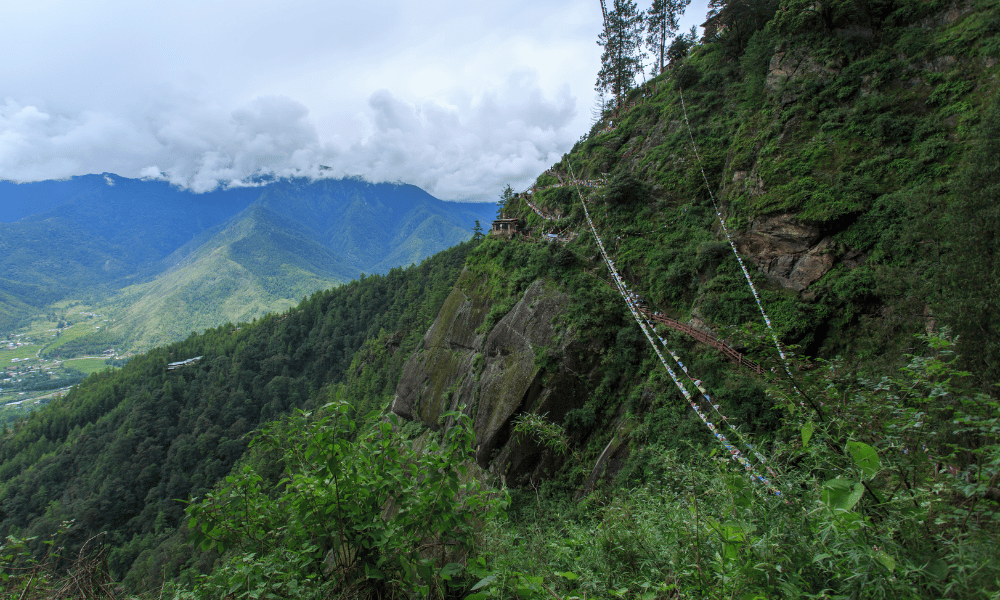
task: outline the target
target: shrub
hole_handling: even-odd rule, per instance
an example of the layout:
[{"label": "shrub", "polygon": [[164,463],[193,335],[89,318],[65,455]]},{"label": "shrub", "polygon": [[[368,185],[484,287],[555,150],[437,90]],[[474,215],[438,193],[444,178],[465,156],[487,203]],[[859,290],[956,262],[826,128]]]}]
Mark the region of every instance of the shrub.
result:
[{"label": "shrub", "polygon": [[605,194],[606,201],[613,204],[630,205],[643,201],[648,197],[648,190],[644,184],[629,173],[624,173],[616,176],[609,185]]},{"label": "shrub", "polygon": [[682,89],[686,89],[694,86],[701,80],[701,73],[699,69],[693,65],[687,64],[686,63],[677,68],[674,80],[676,85]]},{"label": "shrub", "polygon": [[247,464],[204,499],[187,507],[194,544],[227,553],[224,565],[202,581],[193,592],[196,597],[219,598],[239,592],[239,597],[326,597],[334,591],[352,590],[390,597],[450,597],[465,589],[464,564],[457,562],[473,549],[476,520],[502,511],[506,501],[466,475],[465,463],[472,457],[474,440],[469,417],[460,411],[443,413],[444,422],[451,423],[439,441],[432,439],[422,446],[393,434],[399,424],[394,415],[360,431],[346,401],[327,404],[318,419],[309,423],[309,414],[300,412],[292,418],[290,431],[302,430],[304,439],[291,442],[273,428],[264,431],[253,443],[284,452],[287,474],[273,490],[264,489],[263,479]]}]

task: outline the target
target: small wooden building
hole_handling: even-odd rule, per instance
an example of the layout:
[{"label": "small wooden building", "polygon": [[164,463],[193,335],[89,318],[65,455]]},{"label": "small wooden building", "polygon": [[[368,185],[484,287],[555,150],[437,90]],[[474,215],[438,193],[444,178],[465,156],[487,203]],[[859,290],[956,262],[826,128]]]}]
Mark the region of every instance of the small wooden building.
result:
[{"label": "small wooden building", "polygon": [[195,363],[199,361],[203,356],[199,356],[182,361],[180,361],[167,364],[166,369],[168,371],[172,371]]},{"label": "small wooden building", "polygon": [[517,233],[519,228],[518,223],[518,219],[514,218],[500,218],[492,222],[491,234],[509,236]]}]

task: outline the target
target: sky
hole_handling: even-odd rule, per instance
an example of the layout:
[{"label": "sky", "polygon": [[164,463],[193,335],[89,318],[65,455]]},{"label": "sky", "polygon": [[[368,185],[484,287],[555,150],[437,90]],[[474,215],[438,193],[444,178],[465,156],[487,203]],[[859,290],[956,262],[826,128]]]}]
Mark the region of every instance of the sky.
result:
[{"label": "sky", "polygon": [[[430,0],[420,3],[386,0],[347,3],[328,0],[173,0],[169,2],[126,0],[30,0],[5,3],[0,35],[4,64],[0,87],[0,179],[23,182],[108,172],[131,178],[158,178],[197,192],[248,182],[253,175],[328,177],[359,175],[373,181],[398,181],[415,184],[441,199],[493,201],[506,184],[523,190],[590,130],[601,49],[596,42],[601,26],[600,1],[539,0]],[[693,0],[681,24],[681,32],[704,21],[708,0]]]}]

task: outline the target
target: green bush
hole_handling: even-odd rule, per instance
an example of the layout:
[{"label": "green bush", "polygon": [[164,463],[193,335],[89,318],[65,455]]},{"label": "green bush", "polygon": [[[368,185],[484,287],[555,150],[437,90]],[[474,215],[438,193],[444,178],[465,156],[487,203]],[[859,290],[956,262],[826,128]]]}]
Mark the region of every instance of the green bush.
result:
[{"label": "green bush", "polygon": [[701,72],[696,66],[685,63],[676,69],[676,74],[674,78],[675,85],[682,89],[687,89],[697,85],[701,78]]},{"label": "green bush", "polygon": [[[769,489],[748,480],[740,466],[729,466],[728,452],[709,446],[676,444],[679,424],[698,421],[678,404],[657,408],[617,486],[584,495],[552,484],[514,496],[509,518],[488,523],[485,549],[492,558],[489,597],[554,598],[996,598],[1000,590],[1000,550],[994,540],[1000,531],[1000,439],[1000,403],[984,395],[968,395],[960,384],[969,374],[956,370],[953,343],[947,336],[925,337],[926,349],[896,377],[858,378],[839,363],[828,363],[807,373],[797,386],[820,407],[822,415],[802,405],[802,397],[787,385],[774,381],[768,393],[777,401],[783,424],[774,437],[751,448],[737,442],[748,455],[759,450],[768,462],[753,461],[775,487]],[[756,403],[742,391],[717,395],[723,403]]]},{"label": "green bush", "polygon": [[[438,442],[434,437],[422,445],[393,434],[399,425],[394,415],[359,430],[347,402],[328,403],[313,422],[307,413],[298,413],[281,432],[272,426],[254,440],[269,450],[283,451],[287,473],[275,489],[265,489],[264,480],[248,464],[188,510],[192,541],[204,550],[215,549],[224,554],[224,564],[199,582],[191,593],[200,598],[323,598],[348,591],[392,597],[457,597],[466,588],[469,575],[462,561],[474,547],[477,520],[498,517],[506,501],[467,473],[465,464],[472,457],[474,440],[469,417],[461,412],[446,412],[441,418],[449,424]],[[288,441],[287,431],[303,431],[302,440]]]},{"label": "green bush", "polygon": [[648,200],[648,190],[645,184],[629,173],[622,173],[614,178],[610,183],[605,193],[605,200],[612,204],[625,205],[629,205]]}]

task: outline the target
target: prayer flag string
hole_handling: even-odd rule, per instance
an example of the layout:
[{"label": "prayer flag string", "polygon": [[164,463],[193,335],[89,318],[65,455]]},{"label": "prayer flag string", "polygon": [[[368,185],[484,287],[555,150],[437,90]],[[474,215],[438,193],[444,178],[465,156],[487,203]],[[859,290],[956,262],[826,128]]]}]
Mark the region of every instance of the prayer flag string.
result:
[{"label": "prayer flag string", "polygon": [[[760,462],[772,477],[776,476],[773,470],[766,464],[766,460],[742,435],[738,430],[721,411],[721,405],[713,402],[707,390],[704,386],[700,379],[693,378],[686,367],[675,352],[668,347],[664,338],[660,336],[657,336],[664,348],[671,356],[674,361],[685,374],[691,382],[699,391],[711,408],[718,414],[720,421],[726,424],[736,437]],[[646,323],[656,333],[655,324],[647,319]]]},{"label": "prayer flag string", "polygon": [[[680,91],[681,105],[690,140],[705,184],[727,240],[738,262],[757,304],[766,325],[769,330],[774,343],[793,388],[798,395],[802,395],[794,380],[786,355],[781,346],[770,319],[763,306],[757,290],[753,283],[749,272],[741,258],[730,235],[703,168],[699,152],[693,136],[684,101],[682,89]],[[801,406],[805,406],[804,402],[800,401]]]},{"label": "prayer flag string", "polygon": [[[613,262],[608,254],[592,220],[581,193],[577,187],[578,195],[584,208],[585,216],[601,252],[603,258],[621,295],[625,300],[629,310],[673,381],[681,393],[722,446],[728,451],[733,461],[742,465],[752,481],[760,482],[773,494],[780,496],[781,492],[766,478],[759,473],[755,467],[743,454],[740,450],[730,443],[727,439],[708,418],[695,399],[668,364],[648,328],[645,321],[633,303],[625,281],[618,273]],[[571,176],[572,167],[570,163]]]}]

